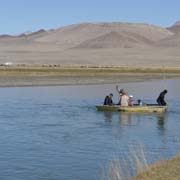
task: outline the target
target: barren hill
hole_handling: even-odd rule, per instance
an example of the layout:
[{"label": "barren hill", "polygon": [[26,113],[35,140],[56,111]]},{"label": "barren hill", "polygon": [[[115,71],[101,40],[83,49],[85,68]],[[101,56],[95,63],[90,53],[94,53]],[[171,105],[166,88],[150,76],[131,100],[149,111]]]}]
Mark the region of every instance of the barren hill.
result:
[{"label": "barren hill", "polygon": [[180,48],[180,21],[177,21],[175,24],[168,28],[167,29],[172,32],[174,33],[174,34],[168,37],[163,39],[156,43],[160,46],[171,47],[175,47]]},{"label": "barren hill", "polygon": [[[46,43],[54,45],[58,45],[61,48],[65,49],[75,47],[80,47],[84,44],[88,47],[93,48],[93,41],[95,41],[94,45],[96,46],[112,48],[117,47],[137,47],[142,44],[151,44],[152,42],[156,42],[160,40],[170,36],[172,33],[166,29],[156,26],[144,24],[130,23],[84,23],[82,24],[72,25],[49,31],[46,31],[42,29],[36,32],[30,32],[21,34],[18,36],[10,36],[6,35],[0,36],[0,43],[3,42],[22,42],[26,41],[36,43]],[[90,43],[90,45],[87,44]]]},{"label": "barren hill", "polygon": [[173,67],[173,62],[177,62],[177,58],[180,54],[178,49],[179,45],[179,33],[176,34],[168,29],[157,26],[138,23],[83,23],[62,27],[54,30],[46,31],[42,29],[36,32],[26,33],[16,36],[12,36],[6,35],[0,36],[0,63],[11,62],[17,64],[50,64],[73,65],[92,65],[131,66],[160,66],[163,64],[167,64]]},{"label": "barren hill", "polygon": [[[105,46],[106,48],[108,41],[108,47],[110,47],[112,43],[112,49],[114,46],[114,39],[118,38],[119,39],[123,38],[123,40],[128,39],[131,41],[127,45],[130,46],[132,41],[132,46],[134,46],[134,40],[139,39],[145,39],[150,42],[153,41],[157,41],[164,38],[168,37],[172,33],[167,30],[160,27],[149,25],[144,24],[126,23],[83,23],[85,24],[80,24],[68,26],[55,30],[54,32],[40,38],[37,38],[36,41],[39,42],[54,43],[64,46],[62,47],[70,48],[83,45],[84,42],[88,47],[87,43],[88,43],[89,39],[91,45],[89,45],[92,49],[92,46],[91,41],[95,40],[98,43],[97,41],[101,41],[100,44],[105,43],[106,45],[101,44],[101,47]],[[125,46],[121,41],[120,43],[120,47],[124,46],[125,47],[126,47],[126,43],[125,41]],[[136,40],[140,43],[142,41]],[[105,40],[106,41],[102,42],[104,38]],[[94,48],[96,48],[96,44],[98,46],[96,43]]]},{"label": "barren hill", "polygon": [[139,47],[143,47],[147,45],[151,45],[153,42],[145,37],[135,33],[123,32],[119,33],[117,32],[113,32],[113,31],[108,33],[93,39],[87,40],[83,42],[74,48],[90,48],[94,49],[99,48],[130,48]]},{"label": "barren hill", "polygon": [[177,21],[175,24],[170,27],[166,28],[169,30],[173,32],[174,33],[179,33],[180,31],[180,21]]},{"label": "barren hill", "polygon": [[175,34],[169,37],[162,40],[157,43],[159,46],[170,47],[175,47],[180,48],[180,31]]}]

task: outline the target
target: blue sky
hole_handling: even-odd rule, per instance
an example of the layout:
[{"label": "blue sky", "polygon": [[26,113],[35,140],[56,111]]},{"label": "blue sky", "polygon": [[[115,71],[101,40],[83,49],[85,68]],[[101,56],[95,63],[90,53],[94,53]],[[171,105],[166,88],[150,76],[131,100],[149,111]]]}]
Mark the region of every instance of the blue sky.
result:
[{"label": "blue sky", "polygon": [[17,34],[28,31],[35,31],[42,28],[47,29],[55,28],[67,25],[74,24],[82,22],[110,22],[114,21],[121,22],[140,22],[157,25],[161,26],[166,27],[171,25],[180,19],[180,0],[0,0],[0,34]]}]

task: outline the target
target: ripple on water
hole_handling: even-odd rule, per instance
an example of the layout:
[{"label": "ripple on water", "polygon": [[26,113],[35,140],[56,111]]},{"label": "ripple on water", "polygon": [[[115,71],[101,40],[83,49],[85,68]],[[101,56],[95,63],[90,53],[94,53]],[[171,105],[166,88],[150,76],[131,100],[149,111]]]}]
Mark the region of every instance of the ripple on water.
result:
[{"label": "ripple on water", "polygon": [[[171,157],[179,152],[180,133],[179,129],[180,125],[180,102],[177,97],[179,93],[171,85],[171,81],[169,89],[169,112],[162,115],[158,114],[136,114],[104,112],[96,112],[95,105],[103,101],[104,96],[110,92],[114,92],[114,98],[116,98],[115,85],[90,86],[55,87],[14,88],[0,89],[0,124],[0,169],[1,167],[0,179],[11,179],[15,180],[28,179],[81,179],[86,180],[100,179],[102,168],[108,166],[109,162],[115,159],[127,159],[130,155],[132,150],[138,150],[141,145],[146,155],[148,162],[152,163],[158,160]],[[151,82],[149,83],[130,83],[121,85],[136,97],[143,97],[149,102],[161,90],[162,82],[156,83]]]}]

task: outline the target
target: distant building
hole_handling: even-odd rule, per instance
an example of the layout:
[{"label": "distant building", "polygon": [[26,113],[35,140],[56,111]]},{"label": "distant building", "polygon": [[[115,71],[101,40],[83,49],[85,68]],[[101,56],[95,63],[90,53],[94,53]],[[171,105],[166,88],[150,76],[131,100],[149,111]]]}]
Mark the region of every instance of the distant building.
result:
[{"label": "distant building", "polygon": [[6,62],[5,61],[4,66],[12,66],[14,64],[11,62]]}]

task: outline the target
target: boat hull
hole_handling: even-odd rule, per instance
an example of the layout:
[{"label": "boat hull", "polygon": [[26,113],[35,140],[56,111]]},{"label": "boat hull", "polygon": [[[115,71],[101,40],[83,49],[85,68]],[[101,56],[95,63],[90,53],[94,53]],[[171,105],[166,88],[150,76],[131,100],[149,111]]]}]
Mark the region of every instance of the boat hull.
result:
[{"label": "boat hull", "polygon": [[126,112],[130,112],[145,113],[162,113],[167,111],[167,106],[150,105],[142,106],[119,106],[115,105],[115,106],[104,105],[100,105],[95,107],[98,109],[96,110],[101,111],[113,111]]}]

